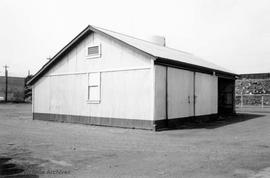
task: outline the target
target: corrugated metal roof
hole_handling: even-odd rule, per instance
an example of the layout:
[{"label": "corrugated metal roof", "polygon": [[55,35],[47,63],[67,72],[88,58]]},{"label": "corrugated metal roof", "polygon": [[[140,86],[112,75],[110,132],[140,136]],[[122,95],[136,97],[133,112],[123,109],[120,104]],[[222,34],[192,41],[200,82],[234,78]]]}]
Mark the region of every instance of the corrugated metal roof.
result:
[{"label": "corrugated metal roof", "polygon": [[108,35],[118,39],[132,46],[156,57],[173,60],[198,66],[204,67],[229,73],[234,73],[230,71],[213,63],[210,62],[195,56],[190,53],[185,52],[167,47],[165,46],[161,46],[147,41],[130,36],[116,32],[101,28],[92,26],[94,28]]}]

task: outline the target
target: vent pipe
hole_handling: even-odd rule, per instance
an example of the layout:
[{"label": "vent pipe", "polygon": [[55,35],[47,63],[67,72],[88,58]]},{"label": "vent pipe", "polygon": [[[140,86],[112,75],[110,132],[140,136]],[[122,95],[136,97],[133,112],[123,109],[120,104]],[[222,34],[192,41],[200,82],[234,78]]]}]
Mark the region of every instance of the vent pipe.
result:
[{"label": "vent pipe", "polygon": [[166,42],[165,37],[161,36],[154,35],[156,36],[151,36],[147,37],[146,41],[148,41],[155,44],[162,46],[165,46],[166,44]]}]

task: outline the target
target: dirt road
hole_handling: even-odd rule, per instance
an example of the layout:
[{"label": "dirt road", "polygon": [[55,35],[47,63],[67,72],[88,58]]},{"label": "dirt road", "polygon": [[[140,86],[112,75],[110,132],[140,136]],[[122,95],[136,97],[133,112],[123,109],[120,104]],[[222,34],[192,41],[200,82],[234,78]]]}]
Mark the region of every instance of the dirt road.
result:
[{"label": "dirt road", "polygon": [[225,177],[270,177],[270,114],[264,113],[251,114],[247,113],[216,122],[204,124],[196,127],[187,126],[177,130],[171,130],[159,132],[105,127],[101,127],[32,120],[30,104],[0,104],[0,173],[3,178],[7,175],[29,175],[23,177],[189,177],[208,178]]}]

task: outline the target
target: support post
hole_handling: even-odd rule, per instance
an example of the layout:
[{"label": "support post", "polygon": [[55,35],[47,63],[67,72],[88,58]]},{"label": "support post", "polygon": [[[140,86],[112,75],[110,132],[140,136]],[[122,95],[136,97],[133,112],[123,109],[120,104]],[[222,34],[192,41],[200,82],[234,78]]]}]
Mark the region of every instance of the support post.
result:
[{"label": "support post", "polygon": [[241,100],[240,106],[242,109],[243,105],[243,94],[241,92],[241,97],[240,101]]},{"label": "support post", "polygon": [[166,106],[165,104],[166,114],[166,125],[167,129],[169,126],[169,122],[168,107],[168,66],[166,66],[165,70],[166,68],[165,74],[166,76],[165,81],[166,79],[165,83],[165,87],[166,99],[166,104],[165,102]]},{"label": "support post", "polygon": [[261,105],[263,109],[264,107],[264,96],[262,95],[261,104],[263,105]]},{"label": "support post", "polygon": [[2,67],[6,68],[5,69],[5,102],[9,101],[8,100],[8,69],[7,71],[8,66],[6,65]]}]

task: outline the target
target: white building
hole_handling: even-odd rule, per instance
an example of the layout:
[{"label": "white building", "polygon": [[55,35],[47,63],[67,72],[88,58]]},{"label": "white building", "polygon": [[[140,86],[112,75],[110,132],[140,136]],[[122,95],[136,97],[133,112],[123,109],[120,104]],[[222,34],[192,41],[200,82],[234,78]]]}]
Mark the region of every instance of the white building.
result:
[{"label": "white building", "polygon": [[236,75],[220,67],[185,52],[165,47],[165,41],[161,38],[154,38],[155,42],[150,42],[100,28],[88,26],[39,70],[29,82],[32,86],[33,92],[33,119],[65,122],[80,123],[94,125],[114,126],[121,127],[151,129],[155,130],[165,127],[175,127],[184,120],[200,117],[211,117],[221,113],[234,113],[234,81]]}]

